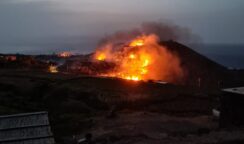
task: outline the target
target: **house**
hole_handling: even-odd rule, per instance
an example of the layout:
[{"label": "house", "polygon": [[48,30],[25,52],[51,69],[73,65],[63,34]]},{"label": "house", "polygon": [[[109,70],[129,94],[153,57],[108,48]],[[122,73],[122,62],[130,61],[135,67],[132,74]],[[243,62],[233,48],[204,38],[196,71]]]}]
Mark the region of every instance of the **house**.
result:
[{"label": "house", "polygon": [[222,95],[220,99],[221,103],[220,123],[221,128],[222,127],[237,126],[244,126],[244,87],[236,87],[238,88],[233,88],[223,89],[222,91]]}]

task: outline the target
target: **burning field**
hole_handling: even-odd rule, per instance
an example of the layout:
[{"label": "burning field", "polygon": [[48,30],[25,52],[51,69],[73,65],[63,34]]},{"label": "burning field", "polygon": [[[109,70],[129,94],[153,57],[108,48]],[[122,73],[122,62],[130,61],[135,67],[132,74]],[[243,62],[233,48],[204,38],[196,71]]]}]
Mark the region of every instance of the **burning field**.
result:
[{"label": "burning field", "polygon": [[[94,52],[86,55],[74,54],[70,51],[62,52],[58,54],[51,55],[25,56],[20,56],[15,60],[11,60],[3,55],[2,63],[3,67],[22,68],[36,69],[53,73],[59,73],[83,75],[87,75],[97,77],[103,77],[137,81],[149,81],[156,82],[161,81],[174,84],[187,85],[197,87],[218,88],[228,84],[225,81],[229,82],[231,77],[229,77],[230,73],[227,68],[218,64],[188,47],[178,42],[195,41],[196,36],[188,30],[174,25],[168,25],[161,23],[144,23],[138,28],[127,31],[120,31],[107,36],[100,40]],[[190,41],[184,39],[194,39]]]},{"label": "burning field", "polygon": [[202,55],[199,54],[190,48],[177,42],[185,42],[189,43],[198,41],[196,36],[190,30],[178,26],[161,23],[151,22],[153,23],[145,23],[138,27],[138,28],[126,31],[120,31],[107,36],[101,39],[97,47],[93,53],[87,55],[66,57],[66,62],[57,68],[61,72],[63,72],[88,75],[102,77],[116,78],[135,81],[162,81],[175,84],[185,84],[193,86],[206,85],[214,85],[214,87],[219,87],[219,85],[226,77],[227,69]]},{"label": "burning field", "polygon": [[86,55],[75,55],[70,52],[63,52],[59,54],[51,55],[28,56],[22,55],[0,55],[1,68],[0,75],[0,114],[6,114],[39,111],[48,111],[54,134],[57,143],[75,143],[80,140],[88,133],[93,133],[95,143],[114,143],[118,144],[135,143],[201,143],[207,144],[214,143],[218,144],[243,142],[243,130],[236,130],[232,132],[224,130],[218,128],[218,123],[212,115],[212,109],[220,107],[219,98],[221,94],[220,88],[229,85],[243,83],[243,76],[237,81],[229,80],[233,77],[239,75],[232,75],[231,71],[222,66],[199,54],[190,48],[170,39],[172,36],[165,38],[157,32],[143,30],[143,32],[134,34],[129,33],[125,36],[111,36],[98,45],[97,49],[93,53]]},{"label": "burning field", "polygon": [[183,75],[183,71],[180,65],[180,60],[177,55],[173,53],[168,51],[165,47],[159,44],[159,38],[154,34],[149,35],[145,35],[139,36],[132,40],[121,44],[116,44],[112,42],[107,42],[97,49],[94,55],[93,59],[98,62],[100,61],[105,62],[112,63],[113,67],[109,70],[99,75],[111,77],[116,77],[124,79],[137,81],[140,80],[162,80],[170,82],[176,81],[180,79]]}]

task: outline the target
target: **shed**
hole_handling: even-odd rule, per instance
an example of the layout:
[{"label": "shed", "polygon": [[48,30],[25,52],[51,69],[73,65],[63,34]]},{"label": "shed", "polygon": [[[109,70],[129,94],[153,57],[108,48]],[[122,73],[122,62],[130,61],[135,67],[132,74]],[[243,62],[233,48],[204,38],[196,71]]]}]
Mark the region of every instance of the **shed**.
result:
[{"label": "shed", "polygon": [[35,112],[33,113],[25,113],[12,115],[8,115],[0,116],[0,144],[49,144],[53,144],[55,143],[51,129],[49,124],[48,113],[46,112]]},{"label": "shed", "polygon": [[221,101],[221,106],[220,121],[220,125],[221,127],[232,126],[244,126],[244,87],[236,87],[238,88],[233,88],[223,89],[222,91],[222,95],[220,99]]}]

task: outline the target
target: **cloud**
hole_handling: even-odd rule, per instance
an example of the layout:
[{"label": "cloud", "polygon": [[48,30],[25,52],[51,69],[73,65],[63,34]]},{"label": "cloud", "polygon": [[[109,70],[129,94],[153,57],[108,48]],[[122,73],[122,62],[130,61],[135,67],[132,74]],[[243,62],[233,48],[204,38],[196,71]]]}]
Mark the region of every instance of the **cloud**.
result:
[{"label": "cloud", "polygon": [[41,42],[45,43],[44,39],[49,39],[50,37],[57,38],[62,37],[62,42],[64,37],[76,36],[80,37],[101,36],[108,35],[116,31],[123,30],[127,30],[137,26],[144,21],[157,21],[163,18],[162,22],[165,22],[164,19],[170,19],[177,25],[190,28],[195,33],[199,35],[207,42],[243,42],[244,35],[243,28],[244,23],[243,16],[244,1],[240,0],[235,0],[231,1],[227,0],[217,1],[208,0],[204,1],[186,0],[154,0],[152,1],[144,0],[69,0],[0,0],[0,17],[1,21],[0,28],[0,43],[15,43],[19,41],[27,43],[39,40]]}]

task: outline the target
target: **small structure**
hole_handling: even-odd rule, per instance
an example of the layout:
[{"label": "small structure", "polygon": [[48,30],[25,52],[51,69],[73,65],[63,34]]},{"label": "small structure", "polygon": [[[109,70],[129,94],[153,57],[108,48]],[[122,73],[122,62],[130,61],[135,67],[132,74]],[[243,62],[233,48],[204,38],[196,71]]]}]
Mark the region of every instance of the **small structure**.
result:
[{"label": "small structure", "polygon": [[7,144],[53,144],[55,143],[51,129],[49,125],[48,114],[47,112],[36,112],[34,113],[27,113],[11,115],[0,116],[0,144],[6,143]]},{"label": "small structure", "polygon": [[223,93],[221,97],[221,106],[220,121],[220,125],[221,127],[236,126],[244,126],[244,87],[236,87],[238,88],[233,88],[223,89],[222,91]]},{"label": "small structure", "polygon": [[17,59],[18,58],[14,55],[8,55],[4,57],[6,58],[5,59],[8,61],[16,61]]}]

